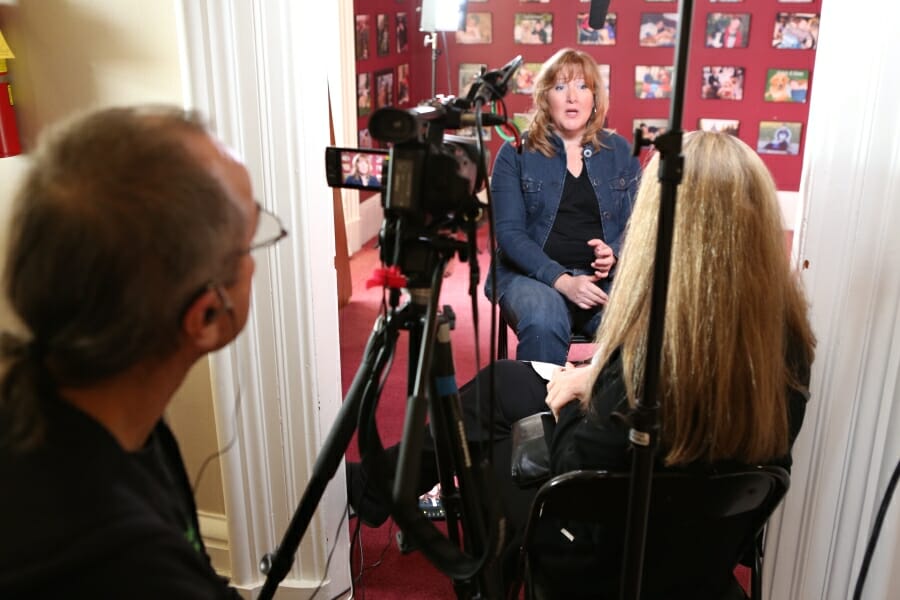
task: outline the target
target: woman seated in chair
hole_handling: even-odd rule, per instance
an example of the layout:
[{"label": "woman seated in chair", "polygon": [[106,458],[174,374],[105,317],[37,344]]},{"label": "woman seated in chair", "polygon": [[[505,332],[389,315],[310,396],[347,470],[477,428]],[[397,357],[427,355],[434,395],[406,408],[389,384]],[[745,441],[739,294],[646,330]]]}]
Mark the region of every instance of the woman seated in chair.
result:
[{"label": "woman seated in chair", "polygon": [[[791,467],[791,447],[803,420],[815,340],[808,322],[806,301],[796,274],[791,271],[785,251],[783,228],[773,179],[756,153],[739,139],[728,134],[695,132],[684,136],[684,176],[678,191],[660,381],[660,444],[657,469],[708,468],[769,464]],[[504,361],[496,365],[497,410],[491,425],[494,431],[494,466],[501,483],[510,529],[523,529],[534,490],[517,489],[510,476],[510,427],[518,418],[550,408],[558,421],[550,443],[552,474],[578,469],[629,470],[630,458],[627,428],[614,418],[614,413],[626,413],[642,390],[660,191],[657,156],[648,165],[640,186],[612,293],[597,337],[598,349],[590,367],[559,367],[546,384],[529,362]],[[486,368],[462,390],[471,446],[486,438],[484,414],[479,425],[474,406],[486,405],[490,377]],[[596,572],[583,579],[586,590],[595,584]],[[481,394],[481,403],[473,402],[474,394]]]}]

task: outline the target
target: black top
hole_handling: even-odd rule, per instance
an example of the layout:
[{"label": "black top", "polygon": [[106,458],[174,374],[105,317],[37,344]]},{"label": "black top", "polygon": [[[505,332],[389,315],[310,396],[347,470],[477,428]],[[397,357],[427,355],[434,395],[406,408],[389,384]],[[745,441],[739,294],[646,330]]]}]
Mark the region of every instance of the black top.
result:
[{"label": "black top", "polygon": [[127,453],[101,425],[68,403],[55,399],[47,401],[47,441],[38,449],[21,455],[0,450],[0,478],[5,490],[0,496],[0,598],[93,598],[240,599],[214,571],[202,543],[192,493],[176,441],[164,421],[157,424],[145,448],[136,453]]},{"label": "black top", "polygon": [[[616,350],[598,376],[592,392],[593,412],[587,416],[581,411],[579,402],[571,402],[561,409],[550,447],[551,457],[551,471],[554,475],[580,469],[597,469],[615,472],[630,472],[632,459],[626,426],[613,417],[614,413],[627,411],[628,407],[620,352]],[[580,523],[567,522],[546,525],[537,532],[537,545],[543,549],[540,553],[541,571],[556,591],[564,591],[565,598],[618,598],[621,557],[621,548],[610,540],[611,535],[597,526]],[[804,417],[807,395],[792,389],[788,395],[789,437],[792,443],[799,431]],[[705,473],[728,472],[748,467],[733,462],[713,464],[697,464],[677,469],[666,467],[658,459],[653,471],[679,470]],[[708,581],[702,582],[702,587],[710,592],[726,585],[732,574],[710,570]],[[789,453],[768,463],[790,469],[792,459]],[[564,528],[570,537],[564,539],[559,532]],[[693,600],[706,597],[695,593],[690,596]],[[664,451],[660,450],[657,455],[662,458]],[[808,371],[803,384],[808,383]],[[628,514],[622,513],[623,523]]]},{"label": "black top", "polygon": [[546,255],[568,269],[589,269],[594,259],[593,249],[585,243],[590,239],[604,239],[599,205],[585,167],[577,178],[567,170],[559,207],[552,228],[544,245]]},{"label": "black top", "polygon": [[[607,365],[601,370],[594,384],[591,401],[593,410],[586,416],[581,410],[578,402],[570,402],[561,409],[551,445],[552,474],[559,474],[579,469],[601,469],[620,472],[630,470],[631,464],[630,444],[626,427],[619,421],[613,418],[614,413],[626,413],[628,409],[627,395],[623,378],[621,352],[617,350],[611,355]],[[792,445],[800,429],[805,413],[807,394],[791,389],[788,393],[789,440]],[[789,454],[770,461],[768,465],[779,466],[790,470],[793,460]],[[710,466],[712,470],[731,469],[747,466],[733,463]],[[808,385],[808,368],[804,367],[803,383]],[[665,468],[660,460],[654,468],[661,469]],[[659,457],[663,456],[665,451],[659,450]]]}]

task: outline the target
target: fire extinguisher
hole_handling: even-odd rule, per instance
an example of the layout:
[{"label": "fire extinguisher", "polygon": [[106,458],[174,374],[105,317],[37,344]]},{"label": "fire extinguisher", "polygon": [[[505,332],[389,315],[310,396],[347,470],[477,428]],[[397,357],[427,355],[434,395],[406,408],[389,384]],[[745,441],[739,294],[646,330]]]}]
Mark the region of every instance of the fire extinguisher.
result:
[{"label": "fire extinguisher", "polygon": [[21,147],[14,106],[13,92],[10,86],[6,59],[0,59],[0,157],[7,157],[21,154]]}]

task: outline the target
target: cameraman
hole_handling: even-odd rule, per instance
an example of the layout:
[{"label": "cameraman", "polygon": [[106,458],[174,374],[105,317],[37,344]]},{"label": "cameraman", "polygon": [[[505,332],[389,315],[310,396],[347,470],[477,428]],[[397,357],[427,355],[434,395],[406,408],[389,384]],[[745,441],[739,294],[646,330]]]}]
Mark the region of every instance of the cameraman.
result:
[{"label": "cameraman", "polygon": [[280,223],[253,200],[248,170],[190,114],[175,108],[112,108],[83,116],[53,131],[41,144],[16,199],[5,269],[5,291],[25,330],[21,335],[3,334],[2,355],[6,367],[0,388],[0,477],[6,489],[0,497],[0,597],[240,598],[214,571],[200,537],[195,504],[176,441],[161,416],[194,362],[234,340],[247,320],[254,263],[249,251],[272,244],[285,235]]}]

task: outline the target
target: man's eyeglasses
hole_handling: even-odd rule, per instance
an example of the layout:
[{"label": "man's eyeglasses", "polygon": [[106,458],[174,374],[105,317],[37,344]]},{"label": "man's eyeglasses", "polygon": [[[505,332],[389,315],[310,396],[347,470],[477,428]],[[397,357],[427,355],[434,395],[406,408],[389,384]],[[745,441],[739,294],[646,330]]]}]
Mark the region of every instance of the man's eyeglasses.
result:
[{"label": "man's eyeglasses", "polygon": [[278,217],[264,208],[257,202],[258,217],[256,230],[249,246],[248,251],[252,252],[259,249],[270,247],[287,236],[288,233]]}]

